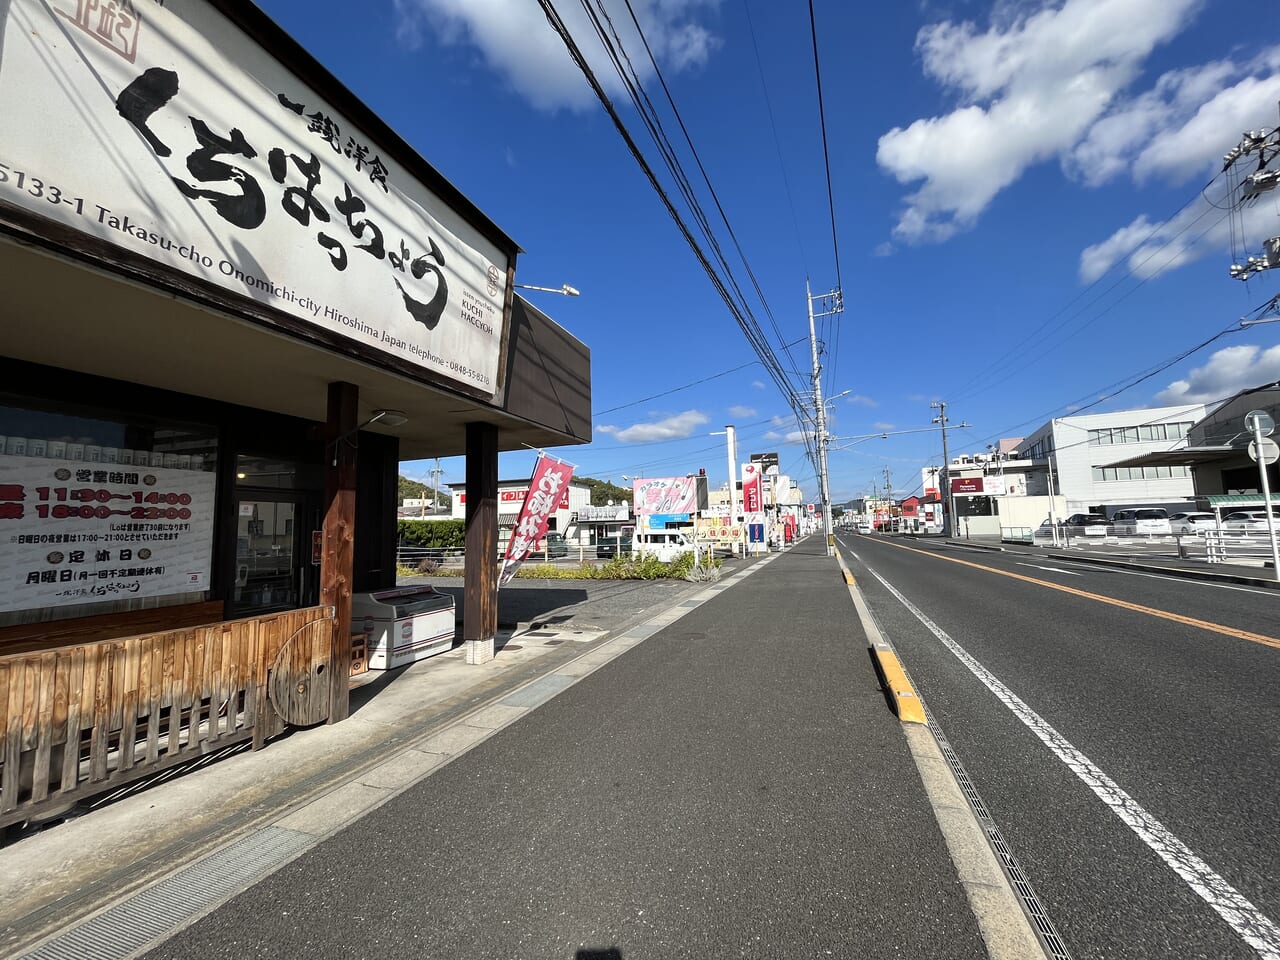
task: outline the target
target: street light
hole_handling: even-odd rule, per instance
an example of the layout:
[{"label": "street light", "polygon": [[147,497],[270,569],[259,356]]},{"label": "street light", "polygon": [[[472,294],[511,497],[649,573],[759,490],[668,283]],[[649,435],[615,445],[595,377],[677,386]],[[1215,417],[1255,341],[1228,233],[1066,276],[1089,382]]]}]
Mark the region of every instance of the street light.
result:
[{"label": "street light", "polygon": [[538,286],[516,283],[512,286],[521,289],[559,294],[571,297],[576,297],[580,296],[580,291],[572,286],[565,284],[558,288]]}]

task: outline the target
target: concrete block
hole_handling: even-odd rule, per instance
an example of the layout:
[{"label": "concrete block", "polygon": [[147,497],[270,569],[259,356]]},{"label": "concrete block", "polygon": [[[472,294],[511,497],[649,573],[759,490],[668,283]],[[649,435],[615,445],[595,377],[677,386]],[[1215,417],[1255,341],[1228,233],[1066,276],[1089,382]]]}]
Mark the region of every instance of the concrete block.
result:
[{"label": "concrete block", "polygon": [[495,642],[493,637],[485,640],[465,640],[466,658],[466,664],[477,665],[487,663],[493,660],[495,655]]}]

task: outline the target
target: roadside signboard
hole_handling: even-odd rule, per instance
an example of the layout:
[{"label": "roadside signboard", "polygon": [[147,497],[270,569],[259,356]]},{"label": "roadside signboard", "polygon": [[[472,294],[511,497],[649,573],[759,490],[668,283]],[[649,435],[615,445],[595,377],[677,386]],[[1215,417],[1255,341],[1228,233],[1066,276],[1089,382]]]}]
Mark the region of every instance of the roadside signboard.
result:
[{"label": "roadside signboard", "polygon": [[1250,441],[1248,449],[1250,458],[1256,462],[1260,461],[1268,465],[1276,462],[1280,457],[1280,444],[1268,437],[1263,437],[1259,450],[1259,444],[1255,441]]}]

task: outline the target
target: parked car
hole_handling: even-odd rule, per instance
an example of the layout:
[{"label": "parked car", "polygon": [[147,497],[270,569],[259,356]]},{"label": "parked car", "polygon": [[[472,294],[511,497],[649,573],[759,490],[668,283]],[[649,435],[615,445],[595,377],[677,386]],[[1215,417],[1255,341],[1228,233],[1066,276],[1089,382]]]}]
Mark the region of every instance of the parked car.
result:
[{"label": "parked car", "polygon": [[1171,515],[1169,519],[1172,534],[1180,536],[1187,535],[1194,535],[1203,531],[1217,529],[1217,520],[1214,514],[1209,512],[1181,512]]},{"label": "parked car", "polygon": [[[1267,511],[1258,510],[1256,511],[1242,511],[1231,513],[1224,518],[1222,525],[1223,531],[1236,532],[1268,532]],[[1280,528],[1280,518],[1276,518],[1277,527]]]},{"label": "parked car", "polygon": [[1107,518],[1102,516],[1101,513],[1074,513],[1062,522],[1062,526],[1107,526]]},{"label": "parked car", "polygon": [[1135,535],[1139,536],[1170,535],[1171,527],[1167,512],[1164,508],[1136,508],[1116,511],[1111,518],[1111,529],[1117,535]]},{"label": "parked car", "polygon": [[632,550],[632,537],[612,538],[598,540],[596,547],[596,558],[601,559],[612,559],[621,554],[630,554]]},{"label": "parked car", "polygon": [[538,552],[552,559],[556,558],[567,557],[569,552],[569,546],[562,533],[552,532],[548,532],[545,537],[543,550]]},{"label": "parked car", "polygon": [[1098,514],[1086,513],[1078,513],[1070,516],[1063,522],[1063,526],[1069,534],[1092,536],[1106,536],[1108,522],[1106,517]]}]

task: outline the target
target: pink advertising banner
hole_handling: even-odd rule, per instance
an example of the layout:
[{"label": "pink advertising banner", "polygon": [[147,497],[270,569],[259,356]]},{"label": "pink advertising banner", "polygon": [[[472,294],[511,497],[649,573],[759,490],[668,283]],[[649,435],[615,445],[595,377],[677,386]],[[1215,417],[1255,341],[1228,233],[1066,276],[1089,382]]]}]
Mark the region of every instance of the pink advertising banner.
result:
[{"label": "pink advertising banner", "polygon": [[529,489],[508,545],[499,579],[499,587],[506,585],[515,575],[519,567],[538,541],[545,536],[550,515],[557,507],[573,473],[574,467],[540,454],[529,484]]},{"label": "pink advertising banner", "polygon": [[761,478],[761,464],[757,463],[742,464],[742,486],[744,513],[757,513],[763,510]]},{"label": "pink advertising banner", "polygon": [[669,514],[691,514],[698,510],[697,477],[667,477],[669,478],[635,479],[633,483],[633,504],[636,515]]}]

